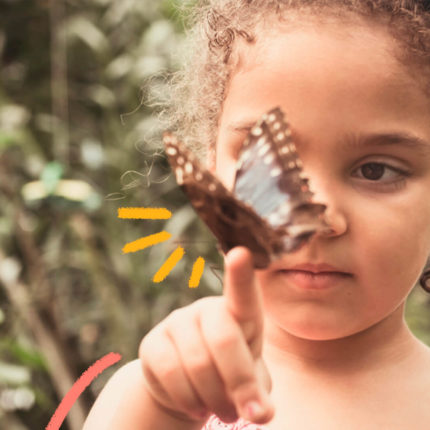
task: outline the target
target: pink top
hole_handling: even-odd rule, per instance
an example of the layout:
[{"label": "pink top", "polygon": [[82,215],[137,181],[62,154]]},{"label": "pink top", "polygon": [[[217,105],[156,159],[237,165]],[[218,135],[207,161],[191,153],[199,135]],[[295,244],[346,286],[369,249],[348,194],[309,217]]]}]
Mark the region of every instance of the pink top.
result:
[{"label": "pink top", "polygon": [[219,418],[214,415],[212,415],[202,429],[203,430],[267,430],[266,427],[256,424],[250,423],[241,418],[234,423],[227,424],[222,422]]}]

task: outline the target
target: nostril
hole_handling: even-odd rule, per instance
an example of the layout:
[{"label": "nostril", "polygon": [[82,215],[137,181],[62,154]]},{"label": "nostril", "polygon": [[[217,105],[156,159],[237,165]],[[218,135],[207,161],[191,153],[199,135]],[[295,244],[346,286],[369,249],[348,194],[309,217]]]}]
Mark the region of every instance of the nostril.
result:
[{"label": "nostril", "polygon": [[324,214],[323,219],[326,225],[327,226],[320,231],[321,234],[329,236],[340,235],[346,232],[347,228],[347,222],[345,217],[340,211],[333,208],[329,206]]}]

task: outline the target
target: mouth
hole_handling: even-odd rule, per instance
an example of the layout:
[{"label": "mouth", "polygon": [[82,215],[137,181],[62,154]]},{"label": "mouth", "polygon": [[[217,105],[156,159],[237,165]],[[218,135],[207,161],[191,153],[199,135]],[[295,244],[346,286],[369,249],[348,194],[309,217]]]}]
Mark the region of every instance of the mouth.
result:
[{"label": "mouth", "polygon": [[317,272],[305,270],[289,269],[284,269],[279,271],[282,277],[289,283],[301,289],[310,290],[325,290],[333,288],[339,285],[346,280],[352,278],[352,274],[336,271],[321,271]]}]

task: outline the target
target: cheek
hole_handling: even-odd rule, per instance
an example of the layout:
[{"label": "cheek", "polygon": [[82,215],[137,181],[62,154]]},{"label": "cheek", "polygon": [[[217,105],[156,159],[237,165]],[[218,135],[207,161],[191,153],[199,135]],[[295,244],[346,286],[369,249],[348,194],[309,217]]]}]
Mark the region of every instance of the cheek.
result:
[{"label": "cheek", "polygon": [[379,204],[370,205],[359,214],[355,215],[356,219],[351,221],[351,249],[355,258],[360,274],[372,285],[384,283],[395,284],[408,291],[414,285],[422,270],[430,251],[430,207],[418,198],[419,193],[404,193],[403,198],[389,199],[382,199]]}]

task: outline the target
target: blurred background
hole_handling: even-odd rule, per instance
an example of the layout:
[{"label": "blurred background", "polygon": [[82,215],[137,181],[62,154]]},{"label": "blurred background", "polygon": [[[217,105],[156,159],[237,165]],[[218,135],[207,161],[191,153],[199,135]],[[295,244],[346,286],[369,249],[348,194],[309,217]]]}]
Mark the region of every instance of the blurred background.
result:
[{"label": "blurred background", "polygon": [[[120,363],[107,370],[90,385],[71,410],[61,429],[79,430],[95,397],[115,369],[136,356],[139,343],[147,331],[176,307],[183,306],[200,297],[221,292],[220,271],[221,261],[212,238],[177,187],[161,149],[161,128],[156,115],[147,102],[148,88],[155,83],[162,88],[165,74],[177,68],[180,60],[172,55],[178,52],[183,40],[183,24],[177,12],[178,0],[0,0],[0,429],[44,429],[59,403],[76,379],[95,361],[110,352],[120,353],[123,357]],[[417,286],[408,302],[407,320],[412,330],[425,342],[430,344],[430,300]],[[118,207],[166,207],[174,213],[169,221],[125,220],[117,218]],[[162,230],[172,233],[173,240],[135,253],[123,254],[122,249],[126,243]],[[179,242],[185,247],[186,255],[163,282],[155,285],[151,278]],[[199,288],[188,289],[188,279],[194,260],[199,256],[206,258],[206,267]]]}]

